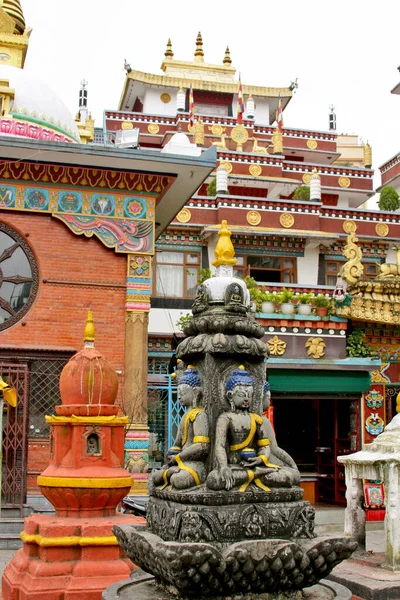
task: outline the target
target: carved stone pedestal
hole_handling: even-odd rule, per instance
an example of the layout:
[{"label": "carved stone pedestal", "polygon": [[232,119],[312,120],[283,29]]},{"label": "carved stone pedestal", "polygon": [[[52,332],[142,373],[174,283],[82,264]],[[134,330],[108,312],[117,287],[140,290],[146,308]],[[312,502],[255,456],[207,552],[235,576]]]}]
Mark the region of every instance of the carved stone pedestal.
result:
[{"label": "carved stone pedestal", "polygon": [[[268,493],[252,486],[253,490],[244,493],[236,492],[211,492],[206,489],[184,492],[164,492],[156,489],[154,493],[157,497],[150,497],[147,509],[147,523],[150,530],[166,541],[201,542],[228,544],[238,540],[255,539],[275,539],[314,538],[314,510],[308,502],[302,500],[303,489],[295,487],[289,489],[277,488]],[[167,499],[162,497],[168,493]]]}]

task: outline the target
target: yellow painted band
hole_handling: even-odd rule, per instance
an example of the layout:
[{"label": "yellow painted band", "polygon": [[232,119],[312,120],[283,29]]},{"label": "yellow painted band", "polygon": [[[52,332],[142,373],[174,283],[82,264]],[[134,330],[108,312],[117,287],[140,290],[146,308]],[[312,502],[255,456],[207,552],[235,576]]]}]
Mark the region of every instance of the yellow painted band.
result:
[{"label": "yellow painted band", "polygon": [[39,486],[55,487],[91,488],[119,488],[130,487],[134,484],[133,477],[109,478],[80,478],[56,477],[38,476],[37,481]]},{"label": "yellow painted band", "polygon": [[199,486],[201,484],[200,479],[198,475],[195,470],[185,465],[180,458],[178,454],[175,458],[178,466],[183,470],[191,474],[194,479],[195,483]]},{"label": "yellow painted band", "polygon": [[173,446],[169,449],[172,450],[181,450],[181,447],[179,446]]},{"label": "yellow painted band", "polygon": [[261,454],[260,453],[259,457],[263,462],[266,467],[268,467],[280,469],[281,467],[281,466],[270,463],[268,459],[265,455]]},{"label": "yellow painted band", "polygon": [[182,446],[184,446],[187,440],[188,434],[188,427],[189,419],[192,423],[194,421],[199,413],[204,412],[204,409],[200,408],[193,408],[186,414],[184,420],[183,429]]},{"label": "yellow painted band", "polygon": [[245,441],[235,445],[230,446],[230,451],[235,451],[240,450],[250,445],[254,437],[255,431],[256,433],[256,428],[257,424],[262,424],[262,418],[255,413],[250,413],[251,421],[251,426],[249,434]]},{"label": "yellow painted band", "polygon": [[166,469],[163,473],[163,478],[164,484],[158,488],[162,490],[169,484],[168,479],[167,474],[168,476],[168,470],[170,469]]},{"label": "yellow painted band", "polygon": [[260,447],[262,447],[270,445],[270,440],[268,439],[262,439],[257,441],[257,445]]},{"label": "yellow painted band", "polygon": [[69,424],[89,424],[119,426],[128,424],[129,420],[128,416],[118,417],[113,415],[109,416],[79,416],[73,415],[69,417],[52,415],[50,416],[45,416],[46,422],[50,424],[56,425]]},{"label": "yellow painted band", "polygon": [[247,488],[254,479],[255,476],[253,471],[249,470],[247,470],[248,479],[246,483],[245,483],[240,487],[238,491],[241,492],[247,491],[246,490]]},{"label": "yellow painted band", "polygon": [[42,547],[69,546],[107,546],[111,545],[115,546],[118,545],[118,539],[114,536],[107,536],[85,537],[78,536],[56,537],[43,537],[39,534],[28,534],[24,531],[21,531],[20,536],[24,543],[34,543]]},{"label": "yellow painted band", "polygon": [[194,436],[193,441],[193,443],[210,443],[210,438],[205,436]]},{"label": "yellow painted band", "polygon": [[259,478],[258,478],[254,480],[255,485],[261,489],[267,492],[268,492],[272,491],[264,484],[263,484]]}]

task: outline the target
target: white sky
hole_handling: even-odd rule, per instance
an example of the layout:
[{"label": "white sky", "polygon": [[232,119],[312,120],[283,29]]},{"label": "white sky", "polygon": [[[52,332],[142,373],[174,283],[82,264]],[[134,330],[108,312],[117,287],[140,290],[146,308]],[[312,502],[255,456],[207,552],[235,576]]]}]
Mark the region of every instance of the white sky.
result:
[{"label": "white sky", "polygon": [[[123,65],[125,57],[134,69],[159,74],[168,36],[172,41],[175,59],[192,60],[197,32],[202,32],[206,62],[222,64],[226,44],[230,47],[233,64],[241,75],[243,84],[284,87],[298,76],[299,88],[284,113],[284,126],[324,130],[328,129],[329,104],[336,106],[338,133],[355,133],[372,145],[374,167],[376,172],[381,164],[400,150],[400,97],[389,93],[400,80],[397,68],[400,63],[399,40],[400,0],[335,0],[255,0],[251,2],[204,0],[200,3],[174,0],[112,0],[21,0],[27,25],[33,28],[26,67],[35,72],[57,92],[75,115],[77,109],[80,80],[85,77],[89,83],[89,105],[97,125],[101,127],[103,109],[117,108],[125,76]],[[375,174],[375,188],[380,184],[380,176]]]}]

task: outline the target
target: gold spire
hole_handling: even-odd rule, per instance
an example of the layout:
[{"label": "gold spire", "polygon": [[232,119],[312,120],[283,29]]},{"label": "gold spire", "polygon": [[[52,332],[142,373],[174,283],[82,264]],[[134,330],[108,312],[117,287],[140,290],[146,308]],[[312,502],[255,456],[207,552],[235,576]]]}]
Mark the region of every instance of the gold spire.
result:
[{"label": "gold spire", "polygon": [[216,246],[215,253],[215,259],[212,264],[216,267],[223,265],[230,265],[232,266],[236,264],[237,260],[238,259],[234,258],[235,252],[231,239],[231,231],[229,231],[226,220],[222,220],[220,231],[218,233],[219,238]]},{"label": "gold spire", "polygon": [[223,64],[225,64],[230,65],[232,62],[230,55],[230,53],[229,46],[226,47],[225,55],[223,60]]},{"label": "gold spire", "polygon": [[320,177],[316,168],[314,168],[311,176],[311,179],[320,179]]},{"label": "gold spire", "polygon": [[174,54],[173,53],[172,48],[172,44],[170,38],[169,38],[167,43],[167,47],[165,53],[165,58],[168,59],[173,59]]},{"label": "gold spire", "polygon": [[204,62],[204,59],[203,44],[201,32],[199,32],[196,39],[196,49],[194,53],[195,61],[196,62]]},{"label": "gold spire", "polygon": [[368,142],[367,143],[363,145],[363,163],[365,168],[371,168],[372,166],[372,151],[371,147]]},{"label": "gold spire", "polygon": [[84,340],[85,346],[88,342],[91,346],[94,342],[95,338],[95,329],[93,319],[92,311],[90,310],[89,310],[87,315],[87,319],[84,331]]},{"label": "gold spire", "polygon": [[23,34],[25,30],[25,21],[22,9],[19,0],[0,0],[0,9],[2,9],[14,20],[15,24],[15,30],[13,33],[19,34]]}]

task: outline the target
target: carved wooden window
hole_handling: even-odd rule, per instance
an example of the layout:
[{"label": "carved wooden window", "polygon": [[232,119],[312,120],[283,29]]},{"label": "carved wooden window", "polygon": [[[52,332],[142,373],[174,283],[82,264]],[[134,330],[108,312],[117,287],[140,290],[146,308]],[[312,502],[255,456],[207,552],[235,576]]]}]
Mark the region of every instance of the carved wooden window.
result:
[{"label": "carved wooden window", "polygon": [[195,298],[198,284],[200,263],[200,254],[196,252],[158,251],[155,257],[155,285],[154,293],[156,297],[179,298]]},{"label": "carved wooden window", "polygon": [[25,315],[33,303],[38,287],[38,268],[31,249],[24,239],[15,231],[7,225],[0,223],[0,331],[13,325]]}]

